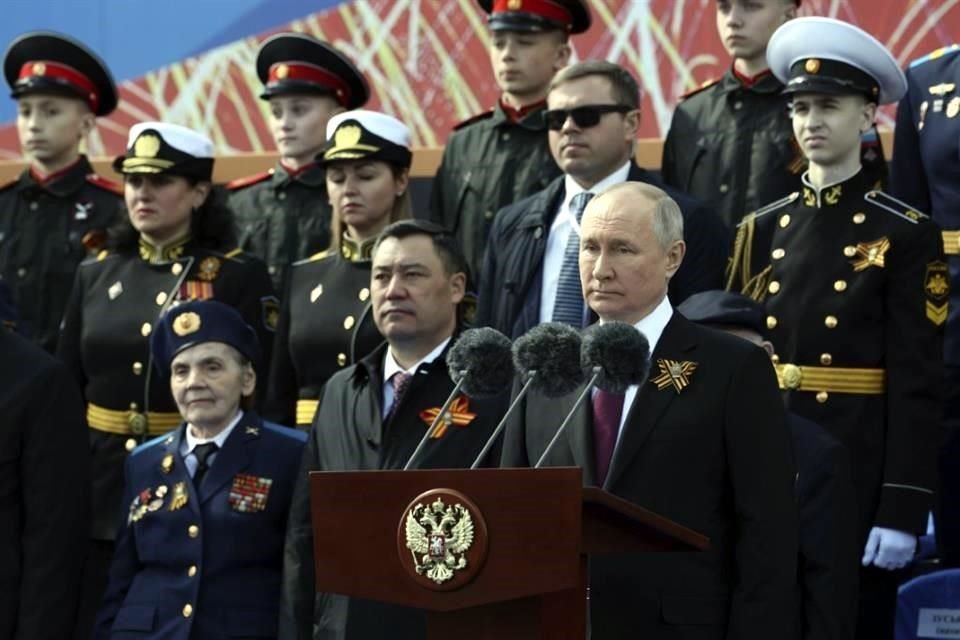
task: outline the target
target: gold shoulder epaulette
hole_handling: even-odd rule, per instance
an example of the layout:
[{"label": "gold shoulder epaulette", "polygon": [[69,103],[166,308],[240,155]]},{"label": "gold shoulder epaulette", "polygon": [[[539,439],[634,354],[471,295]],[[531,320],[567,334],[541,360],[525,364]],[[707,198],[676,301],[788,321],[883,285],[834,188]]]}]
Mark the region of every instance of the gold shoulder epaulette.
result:
[{"label": "gold shoulder epaulette", "polygon": [[744,217],[737,226],[743,225],[750,219],[751,222],[767,214],[780,209],[796,201],[799,197],[800,193],[796,191],[780,199],[762,207]]},{"label": "gold shoulder epaulette", "polygon": [[243,250],[239,247],[238,247],[224,254],[225,258],[231,259],[236,257],[243,253]]},{"label": "gold shoulder epaulette", "polygon": [[104,249],[100,251],[99,251],[96,257],[96,261],[101,261],[107,258],[110,254],[109,250],[105,249]]},{"label": "gold shoulder epaulette", "polygon": [[882,209],[914,224],[919,222],[928,218],[929,216],[916,210],[910,205],[882,191],[877,190],[873,190],[865,193],[864,200]]},{"label": "gold shoulder epaulette", "polygon": [[291,264],[291,266],[296,266],[319,261],[331,255],[335,255],[332,249],[327,249],[316,253],[312,255],[307,258],[297,261]]}]

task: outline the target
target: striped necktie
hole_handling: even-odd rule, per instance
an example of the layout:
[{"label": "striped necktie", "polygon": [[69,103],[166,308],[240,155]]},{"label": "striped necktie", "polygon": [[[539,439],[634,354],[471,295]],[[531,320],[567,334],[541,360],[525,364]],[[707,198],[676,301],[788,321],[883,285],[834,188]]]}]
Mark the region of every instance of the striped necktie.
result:
[{"label": "striped necktie", "polygon": [[[584,303],[580,279],[578,260],[579,256],[580,239],[578,229],[571,228],[569,233],[561,267],[552,317],[552,321],[565,323],[579,328],[583,326],[584,314]],[[578,225],[582,219],[583,213],[587,205],[594,195],[589,192],[581,192],[573,197],[570,204],[570,213],[576,217]]]}]

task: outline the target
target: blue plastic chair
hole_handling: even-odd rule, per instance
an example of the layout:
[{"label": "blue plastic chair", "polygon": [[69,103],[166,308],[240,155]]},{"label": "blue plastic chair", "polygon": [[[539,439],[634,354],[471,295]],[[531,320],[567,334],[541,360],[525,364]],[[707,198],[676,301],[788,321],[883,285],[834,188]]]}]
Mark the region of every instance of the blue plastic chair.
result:
[{"label": "blue plastic chair", "polygon": [[913,579],[901,586],[898,591],[898,597],[895,628],[895,640],[913,640],[937,638],[960,638],[960,569],[950,569],[936,572]]}]

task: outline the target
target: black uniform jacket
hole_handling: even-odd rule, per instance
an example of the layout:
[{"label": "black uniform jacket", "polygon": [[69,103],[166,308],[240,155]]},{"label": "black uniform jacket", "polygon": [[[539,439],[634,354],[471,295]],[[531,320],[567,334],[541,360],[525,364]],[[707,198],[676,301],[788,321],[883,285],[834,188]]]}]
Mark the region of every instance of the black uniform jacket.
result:
[{"label": "black uniform jacket", "polygon": [[[167,249],[164,256],[151,256],[147,247],[141,246],[142,254],[105,252],[80,266],[63,325],[58,354],[75,375],[85,395],[92,453],[93,499],[92,535],[96,539],[110,540],[114,537],[123,481],[123,462],[129,450],[148,435],[159,435],[174,429],[181,420],[171,393],[168,380],[152,367],[148,338],[163,311],[176,301],[212,298],[236,307],[248,323],[257,329],[264,355],[269,358],[272,330],[278,310],[271,283],[262,262],[237,250],[226,254],[188,244]],[[135,433],[136,414],[147,415],[148,433]],[[263,378],[263,363],[254,363]]]},{"label": "black uniform jacket", "polygon": [[[328,382],[307,444],[292,504],[286,544],[280,638],[301,640],[343,638],[358,640],[369,638],[420,639],[425,637],[424,620],[417,611],[363,601],[347,600],[341,596],[320,593],[314,600],[314,563],[308,473],[312,471],[402,469],[433,419],[430,410],[440,408],[453,388],[443,356],[431,363],[422,365],[387,422],[382,419],[382,371],[387,345],[385,344],[356,364],[335,374]],[[460,395],[450,407],[455,419],[464,424],[448,424],[440,437],[430,440],[414,468],[467,468],[473,463],[505,411],[506,397],[480,400]]]},{"label": "black uniform jacket", "polygon": [[[764,303],[769,314],[767,324],[779,364],[815,368],[800,376],[784,374],[785,399],[790,410],[822,425],[849,450],[857,488],[863,540],[872,525],[920,534],[925,530],[935,476],[934,465],[942,406],[942,327],[946,320],[950,285],[939,230],[928,218],[883,193],[870,191],[862,172],[845,181],[818,191],[812,186],[745,219],[738,231],[728,286]],[[837,368],[856,370],[839,383],[833,380]]]},{"label": "black uniform jacket", "polygon": [[277,290],[281,291],[288,266],[293,262],[304,259],[328,247],[330,243],[331,210],[326,190],[325,173],[316,163],[294,173],[287,170],[281,162],[275,167],[264,173],[236,180],[226,186],[231,192],[229,204],[235,215],[236,233],[240,248],[264,262]]},{"label": "black uniform jacket", "polygon": [[283,299],[270,372],[270,384],[267,396],[267,417],[280,423],[310,428],[324,385],[330,376],[368,354],[383,341],[370,312],[370,288],[371,254],[375,239],[360,246],[344,237],[340,252],[327,251],[293,264],[288,272],[288,282]]},{"label": "black uniform jacket", "polygon": [[499,104],[493,109],[458,125],[447,140],[441,164],[432,183],[430,218],[449,229],[459,241],[474,275],[478,273],[482,262],[483,252],[492,223],[499,210],[543,189],[561,173],[549,149],[547,128],[543,116],[544,108],[534,109],[514,123]]},{"label": "black uniform jacket", "polygon": [[71,637],[79,597],[84,544],[87,536],[89,500],[88,457],[82,399],[73,379],[59,361],[21,337],[0,328],[0,504],[0,637],[9,640],[49,640]]},{"label": "black uniform jacket", "polygon": [[[603,488],[710,538],[710,549],[702,552],[597,555],[590,558],[590,615],[593,640],[657,638],[765,640],[792,637],[794,621],[797,550],[797,513],[794,498],[794,474],[789,429],[767,353],[740,338],[693,324],[675,312],[653,351],[651,372],[629,409]],[[537,461],[579,395],[581,389],[558,400],[531,393],[508,423],[504,439],[501,467],[526,467]],[[590,401],[579,407],[568,429],[548,455],[545,466],[582,466],[585,484],[595,484],[595,460]],[[682,366],[688,386],[669,375],[669,360]]]},{"label": "black uniform jacket", "polygon": [[[721,79],[687,95],[677,107],[664,143],[662,169],[663,178],[666,183],[713,205],[728,228],[733,229],[745,215],[800,188],[800,177],[807,167],[807,162],[795,140],[786,97],[781,94],[783,86],[770,72],[747,87],[729,70]],[[874,128],[863,137],[861,156],[868,173],[881,185],[886,178],[886,164],[880,139]]]},{"label": "black uniform jacket", "polygon": [[106,237],[106,230],[125,214],[119,186],[96,175],[86,157],[82,157],[68,168],[40,182],[28,168],[17,180],[0,187],[0,277],[10,285],[19,314],[19,330],[50,352],[55,352],[60,324],[78,266],[88,255],[90,250],[98,248]]},{"label": "black uniform jacket", "polygon": [[[510,336],[517,337],[539,323],[542,268],[550,227],[564,196],[564,179],[562,175],[542,191],[500,211],[491,232],[479,281],[479,307],[476,326],[491,326]],[[720,287],[729,249],[727,231],[715,213],[700,202],[661,184],[651,173],[631,164],[628,180],[647,183],[662,188],[678,203],[683,214],[686,255],[680,268],[670,282],[669,294],[671,302],[678,304],[694,293]]]}]

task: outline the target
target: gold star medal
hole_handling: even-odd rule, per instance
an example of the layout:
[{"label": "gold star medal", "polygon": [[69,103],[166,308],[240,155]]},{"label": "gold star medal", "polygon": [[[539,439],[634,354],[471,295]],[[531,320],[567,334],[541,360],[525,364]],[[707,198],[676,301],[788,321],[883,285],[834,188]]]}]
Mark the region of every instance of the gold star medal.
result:
[{"label": "gold star medal", "polygon": [[691,376],[698,367],[698,363],[687,361],[678,361],[662,359],[658,359],[657,362],[660,372],[658,376],[650,381],[657,386],[658,390],[662,390],[668,387],[672,386],[678,394],[689,385]]}]

